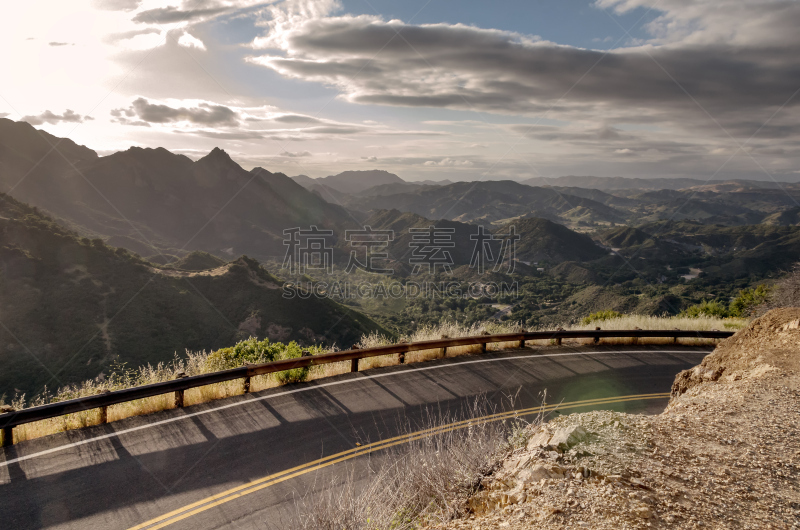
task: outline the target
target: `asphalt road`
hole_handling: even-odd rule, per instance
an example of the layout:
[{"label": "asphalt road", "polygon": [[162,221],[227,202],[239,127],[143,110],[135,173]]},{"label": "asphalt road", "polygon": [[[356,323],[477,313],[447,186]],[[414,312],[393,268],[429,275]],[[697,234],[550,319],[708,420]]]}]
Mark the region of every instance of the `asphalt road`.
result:
[{"label": "asphalt road", "polygon": [[[675,373],[698,363],[709,350],[674,347],[623,347],[618,348],[522,350],[449,359],[374,370],[290,386],[70,432],[18,444],[0,453],[0,528],[20,530],[38,528],[97,530],[170,528],[176,530],[285,528],[295,513],[297,498],[329,486],[335,478],[351,473],[362,476],[381,459],[381,451],[364,454],[369,445],[403,433],[402,425],[421,426],[430,413],[456,415],[481,394],[499,409],[522,409],[541,405],[541,392],[547,390],[547,403],[559,403],[564,413],[602,408],[632,412],[658,413],[665,407],[667,397],[600,402],[596,399],[669,392]],[[517,394],[512,405],[507,396]]]}]

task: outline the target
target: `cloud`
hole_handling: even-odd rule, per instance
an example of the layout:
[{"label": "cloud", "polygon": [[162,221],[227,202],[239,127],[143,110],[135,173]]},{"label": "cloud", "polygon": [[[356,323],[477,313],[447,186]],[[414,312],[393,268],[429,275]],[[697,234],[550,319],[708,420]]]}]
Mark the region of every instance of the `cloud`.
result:
[{"label": "cloud", "polygon": [[10,113],[0,112],[0,118],[5,118],[10,115]]},{"label": "cloud", "polygon": [[201,40],[186,32],[177,41],[179,45],[186,47],[191,47],[196,48],[202,50],[206,50],[206,46],[204,44]]},{"label": "cloud", "polygon": [[132,21],[136,23],[159,24],[166,24],[193,21],[204,18],[210,17],[228,11],[228,7],[222,7],[199,9],[182,10],[172,6],[162,8],[157,8],[144,11],[138,13],[133,17]]},{"label": "cloud", "polygon": [[43,123],[56,124],[63,122],[72,123],[81,123],[88,120],[93,120],[94,118],[87,116],[82,116],[69,109],[67,109],[63,114],[59,115],[47,110],[40,114],[35,116],[31,115],[25,116],[20,120],[35,126],[45,124]]},{"label": "cloud", "polygon": [[154,104],[141,97],[132,102],[128,109],[112,109],[111,114],[119,123],[130,124],[127,119],[137,117],[141,122],[165,124],[163,123],[187,122],[200,125],[211,126],[233,126],[238,125],[238,114],[230,108],[222,105],[216,105],[203,102],[195,107],[172,107],[162,104]]},{"label": "cloud", "polygon": [[473,161],[467,160],[461,160],[447,157],[439,160],[428,160],[424,162],[423,166],[436,167],[471,167],[475,165]]},{"label": "cloud", "polygon": [[112,11],[131,11],[137,9],[142,2],[142,0],[92,0],[92,6],[97,9]]},{"label": "cloud", "polygon": [[239,131],[233,132],[201,130],[192,130],[190,131],[176,131],[174,132],[188,133],[203,137],[227,140],[260,140],[264,138],[264,134],[259,131]]},{"label": "cloud", "polygon": [[52,47],[57,47],[73,45],[75,45],[71,43],[61,42],[52,41],[47,44]]},{"label": "cloud", "polygon": [[[626,133],[606,124],[625,123],[661,124],[674,135],[687,133],[699,142],[730,137],[747,138],[753,134],[800,138],[800,131],[795,131],[800,97],[791,100],[766,128],[761,126],[800,87],[800,70],[795,59],[800,53],[800,3],[781,0],[744,0],[726,3],[725,10],[714,0],[664,0],[656,6],[657,18],[647,27],[653,38],[642,44],[608,52],[561,45],[518,33],[456,24],[414,25],[373,16],[330,16],[336,4],[321,2],[316,12],[303,12],[295,7],[271,6],[272,20],[266,23],[266,33],[252,42],[253,49],[279,49],[280,53],[255,54],[248,59],[290,78],[320,83],[337,88],[345,99],[353,103],[416,107],[435,107],[513,115],[529,115],[582,123],[592,129],[570,137],[570,141],[620,142]],[[651,0],[597,0],[597,8],[624,12],[652,4]],[[559,138],[559,130],[552,130],[550,140]],[[639,139],[658,134],[650,131]]]},{"label": "cloud", "polygon": [[273,121],[290,124],[300,124],[304,125],[317,124],[321,124],[325,122],[317,118],[303,115],[286,114],[273,118]]},{"label": "cloud", "polygon": [[309,157],[313,156],[310,152],[306,151],[293,152],[285,151],[278,155],[282,157],[295,158],[300,158]]}]

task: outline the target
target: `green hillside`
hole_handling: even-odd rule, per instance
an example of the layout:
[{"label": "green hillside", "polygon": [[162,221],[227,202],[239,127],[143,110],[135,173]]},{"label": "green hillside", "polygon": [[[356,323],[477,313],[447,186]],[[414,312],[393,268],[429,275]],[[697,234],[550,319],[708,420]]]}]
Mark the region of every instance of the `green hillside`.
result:
[{"label": "green hillside", "polygon": [[[95,377],[107,371],[112,363],[123,362],[135,366],[167,360],[189,348],[195,350],[223,347],[252,335],[281,341],[296,340],[306,344],[321,343],[348,346],[366,333],[382,329],[368,318],[328,299],[283,299],[279,280],[246,256],[207,272],[160,268],[123,249],[106,246],[101,240],[80,238],[30,206],[0,194],[0,365],[0,394],[13,394],[16,389],[29,393]],[[187,268],[219,264],[211,257],[189,256],[182,265]]]},{"label": "green hillside", "polygon": [[522,261],[547,261],[553,263],[568,261],[589,261],[605,256],[607,252],[595,244],[589,236],[575,232],[564,226],[545,219],[535,218],[520,219],[499,228],[495,231],[500,234],[508,233],[511,226],[515,226],[516,232],[521,238],[516,245],[516,258]]}]

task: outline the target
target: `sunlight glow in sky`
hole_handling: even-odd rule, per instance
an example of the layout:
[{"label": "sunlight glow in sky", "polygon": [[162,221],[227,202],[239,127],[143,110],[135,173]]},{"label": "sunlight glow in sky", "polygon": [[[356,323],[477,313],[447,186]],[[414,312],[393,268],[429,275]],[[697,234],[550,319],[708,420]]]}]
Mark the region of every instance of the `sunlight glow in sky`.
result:
[{"label": "sunlight glow in sky", "polygon": [[800,179],[798,110],[800,82],[800,3],[792,0],[505,0],[493,3],[457,0],[275,0],[177,0],[168,3],[145,0],[34,0],[3,3],[0,24],[0,117],[26,121],[57,136],[66,136],[105,155],[131,146],[162,147],[197,158],[219,145],[243,166],[320,177],[352,169],[385,169],[408,179],[521,179],[575,174],[599,176],[729,178],[793,181]]}]

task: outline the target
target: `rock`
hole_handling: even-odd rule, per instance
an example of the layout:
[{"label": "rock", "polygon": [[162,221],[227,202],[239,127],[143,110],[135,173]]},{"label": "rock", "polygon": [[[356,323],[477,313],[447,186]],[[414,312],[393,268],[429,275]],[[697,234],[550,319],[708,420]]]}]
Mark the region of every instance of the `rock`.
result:
[{"label": "rock", "polygon": [[550,466],[539,464],[530,469],[523,470],[518,476],[519,481],[524,484],[528,484],[538,482],[543,479],[559,479],[564,477],[564,470],[557,466]]},{"label": "rock", "polygon": [[649,519],[652,515],[652,511],[650,507],[646,505],[641,505],[633,508],[633,513],[637,516],[643,519]]},{"label": "rock", "polygon": [[518,504],[523,503],[527,499],[527,495],[522,485],[520,485],[513,490],[508,493],[508,500],[507,498],[509,504]]},{"label": "rock", "polygon": [[549,442],[549,446],[561,452],[565,452],[578,443],[585,440],[588,436],[588,432],[582,427],[578,425],[567,427],[558,431]]},{"label": "rock", "polygon": [[542,448],[547,447],[552,435],[548,430],[544,429],[538,433],[532,436],[529,440],[527,446],[527,450],[532,451],[538,448]]}]

